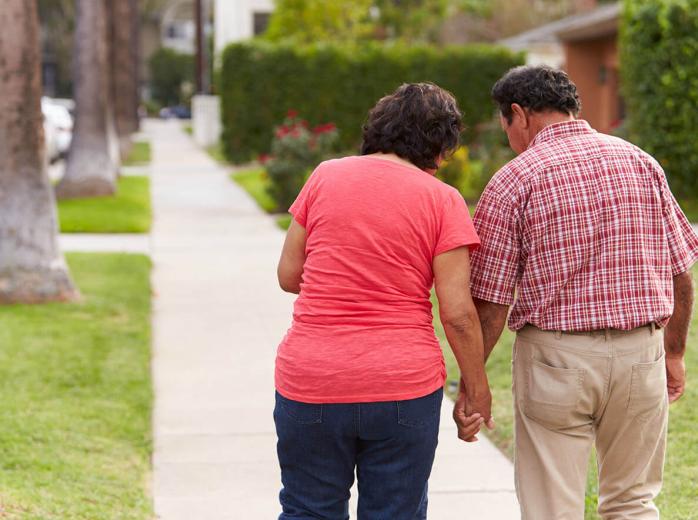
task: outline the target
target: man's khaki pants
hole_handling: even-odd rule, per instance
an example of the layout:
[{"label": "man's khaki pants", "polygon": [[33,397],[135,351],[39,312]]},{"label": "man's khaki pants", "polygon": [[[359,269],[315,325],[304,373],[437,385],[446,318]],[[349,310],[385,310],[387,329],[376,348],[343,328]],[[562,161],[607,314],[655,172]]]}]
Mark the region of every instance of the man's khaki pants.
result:
[{"label": "man's khaki pants", "polygon": [[653,501],[661,489],[668,415],[668,402],[662,330],[647,326],[630,331],[613,330],[584,333],[547,332],[527,325],[518,333],[514,349],[513,385],[515,408],[516,468],[516,488],[524,520],[582,520],[584,516],[586,476],[592,442],[596,443],[599,473],[599,512],[605,520],[657,519],[660,515]]}]

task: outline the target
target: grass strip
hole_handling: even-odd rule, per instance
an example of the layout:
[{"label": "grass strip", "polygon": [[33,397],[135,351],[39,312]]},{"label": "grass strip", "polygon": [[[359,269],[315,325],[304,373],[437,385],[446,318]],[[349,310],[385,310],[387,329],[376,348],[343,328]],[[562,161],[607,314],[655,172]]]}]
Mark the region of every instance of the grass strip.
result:
[{"label": "grass strip", "polygon": [[110,197],[98,197],[79,199],[71,199],[58,201],[58,212],[61,232],[68,233],[144,233],[150,230],[152,218],[150,195],[150,179],[142,176],[121,176],[118,181],[117,195]]},{"label": "grass strip", "polygon": [[0,413],[0,517],[12,519],[144,519],[152,517],[151,499],[146,488],[150,474],[152,396],[150,372],[150,260],[142,255],[110,254],[69,254],[67,260],[84,299],[76,303],[54,303],[42,305],[0,307],[0,395],[2,406]]}]

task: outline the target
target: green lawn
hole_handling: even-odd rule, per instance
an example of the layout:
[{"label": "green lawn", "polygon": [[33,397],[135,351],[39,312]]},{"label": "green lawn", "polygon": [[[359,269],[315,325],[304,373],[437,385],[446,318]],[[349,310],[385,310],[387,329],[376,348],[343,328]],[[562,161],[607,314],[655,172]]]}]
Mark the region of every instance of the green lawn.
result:
[{"label": "green lawn", "polygon": [[150,230],[151,223],[150,182],[147,177],[137,176],[122,176],[118,182],[118,190],[116,196],[61,200],[58,205],[60,228],[63,233],[144,233]]},{"label": "green lawn", "polygon": [[70,254],[68,260],[73,276],[82,293],[82,302],[0,307],[0,518],[29,520],[70,519],[83,520],[152,519],[151,499],[148,489],[151,449],[150,309],[149,258],[139,255],[107,254]]},{"label": "green lawn", "polygon": [[[273,213],[276,208],[276,204],[268,192],[269,181],[264,168],[253,168],[251,169],[239,171],[231,174],[231,179],[248,192],[262,209],[268,213]],[[287,213],[275,214],[277,224],[282,230],[287,230],[290,225],[291,219],[291,215]]]},{"label": "green lawn", "polygon": [[222,164],[229,164],[223,152],[222,144],[219,142],[206,148],[206,151],[212,159]]},{"label": "green lawn", "polygon": [[150,143],[146,141],[138,141],[133,143],[131,150],[127,158],[122,163],[123,166],[132,166],[149,164],[151,160],[151,152]]},{"label": "green lawn", "polygon": [[[686,362],[689,382],[686,394],[670,408],[670,419],[668,449],[663,490],[658,499],[658,505],[665,520],[698,520],[698,485],[698,429],[698,383],[690,380],[698,375],[698,314],[693,319],[687,349]],[[488,363],[488,373],[493,395],[493,414],[497,423],[496,431],[488,432],[490,439],[498,445],[507,456],[513,457],[513,425],[511,383],[511,357],[514,335],[507,330],[494,350]],[[435,327],[442,344],[446,360],[449,381],[458,381],[458,368],[444,335],[440,321],[435,317]],[[595,464],[590,464],[590,473],[587,488],[587,520],[598,519],[596,512],[597,490]],[[434,299],[434,315],[438,317],[438,305]],[[698,266],[694,270],[694,279],[698,280]]]}]

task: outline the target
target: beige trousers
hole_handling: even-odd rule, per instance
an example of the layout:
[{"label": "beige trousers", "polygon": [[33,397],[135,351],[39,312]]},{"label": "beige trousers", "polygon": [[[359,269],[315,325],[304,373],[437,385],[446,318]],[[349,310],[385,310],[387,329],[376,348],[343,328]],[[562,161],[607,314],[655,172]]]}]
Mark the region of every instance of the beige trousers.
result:
[{"label": "beige trousers", "polygon": [[646,326],[628,332],[614,330],[585,333],[555,333],[528,326],[518,332],[514,348],[513,389],[515,406],[516,486],[523,520],[583,520],[587,471],[592,443],[596,444],[599,473],[599,512],[604,520],[658,519],[660,515],[653,501],[661,489],[668,416],[668,403],[662,329]]}]

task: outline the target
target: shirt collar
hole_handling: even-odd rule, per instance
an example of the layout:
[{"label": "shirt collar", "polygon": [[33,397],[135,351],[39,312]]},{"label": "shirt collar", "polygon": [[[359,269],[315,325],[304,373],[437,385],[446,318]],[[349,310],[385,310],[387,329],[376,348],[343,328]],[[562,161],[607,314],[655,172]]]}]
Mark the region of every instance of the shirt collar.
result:
[{"label": "shirt collar", "polygon": [[529,148],[541,143],[567,137],[593,133],[595,133],[587,121],[579,119],[576,120],[566,121],[549,125],[543,128],[534,138],[529,145]]}]

